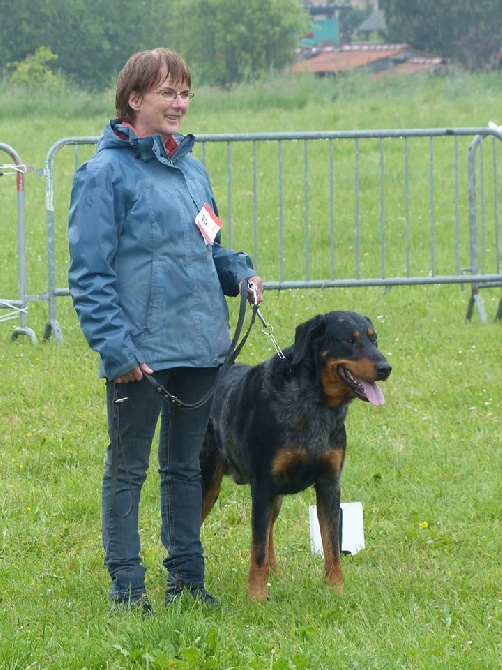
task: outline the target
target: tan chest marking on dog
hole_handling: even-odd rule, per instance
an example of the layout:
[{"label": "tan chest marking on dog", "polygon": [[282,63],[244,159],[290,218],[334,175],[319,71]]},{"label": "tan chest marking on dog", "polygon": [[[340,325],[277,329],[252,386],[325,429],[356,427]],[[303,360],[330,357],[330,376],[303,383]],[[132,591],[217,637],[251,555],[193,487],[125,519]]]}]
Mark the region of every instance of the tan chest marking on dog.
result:
[{"label": "tan chest marking on dog", "polygon": [[344,459],[344,453],[342,449],[334,449],[325,453],[321,456],[319,460],[324,464],[326,472],[328,470],[330,470],[335,474],[339,473],[342,468]]},{"label": "tan chest marking on dog", "polygon": [[316,463],[321,465],[324,472],[332,472],[335,474],[339,473],[342,467],[344,458],[344,454],[342,449],[333,449],[323,454],[314,460],[305,448],[289,448],[287,447],[280,450],[276,455],[272,463],[272,473],[274,477],[279,477],[288,473],[295,469],[304,469],[310,466],[311,467]]},{"label": "tan chest marking on dog", "polygon": [[272,463],[272,473],[274,477],[278,477],[288,472],[292,468],[296,468],[304,466],[309,462],[310,457],[306,449],[302,448],[285,447],[277,453]]}]

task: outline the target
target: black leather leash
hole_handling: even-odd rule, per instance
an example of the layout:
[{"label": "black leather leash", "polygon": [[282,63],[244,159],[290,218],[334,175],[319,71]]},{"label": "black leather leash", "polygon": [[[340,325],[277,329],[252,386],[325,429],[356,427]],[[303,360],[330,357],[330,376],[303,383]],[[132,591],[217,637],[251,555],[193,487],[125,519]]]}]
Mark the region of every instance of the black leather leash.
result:
[{"label": "black leather leash", "polygon": [[143,375],[154,388],[164,401],[185,409],[194,409],[199,407],[206,403],[213,394],[217,385],[230,366],[233,364],[243,347],[254,324],[258,307],[257,303],[253,304],[252,316],[248,327],[241,341],[237,343],[241,334],[245,316],[248,290],[249,286],[248,282],[242,282],[240,290],[240,303],[238,320],[232,341],[223,363],[220,368],[215,382],[205,394],[199,400],[194,403],[186,403],[171,393],[156,380],[154,376],[143,372]]}]

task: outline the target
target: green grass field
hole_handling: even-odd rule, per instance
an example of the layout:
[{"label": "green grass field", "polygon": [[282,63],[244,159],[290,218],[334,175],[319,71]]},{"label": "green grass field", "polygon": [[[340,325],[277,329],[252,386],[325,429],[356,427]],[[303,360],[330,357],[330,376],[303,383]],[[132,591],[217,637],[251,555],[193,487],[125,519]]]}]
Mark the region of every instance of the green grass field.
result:
[{"label": "green grass field", "polygon": [[[313,490],[286,499],[277,526],[277,551],[282,573],[272,577],[268,603],[249,603],[246,594],[250,539],[250,491],[229,481],[203,529],[208,587],[224,604],[218,613],[187,605],[163,609],[164,582],[155,455],[144,491],[141,524],[148,588],[158,616],[145,620],[134,614],[110,612],[100,532],[100,490],[106,435],[103,382],[97,378],[97,360],[84,341],[68,297],[59,298],[58,313],[65,342],[41,341],[48,308],[44,299],[29,305],[29,323],[40,339],[36,345],[24,337],[10,340],[15,321],[0,322],[1,391],[0,414],[1,549],[0,554],[0,668],[7,670],[106,669],[329,670],[343,668],[358,670],[496,669],[502,667],[501,516],[501,324],[493,321],[501,289],[484,289],[482,296],[491,322],[483,326],[476,312],[471,323],[463,322],[469,293],[456,286],[397,287],[386,293],[378,288],[268,292],[262,309],[281,347],[292,343],[295,325],[320,312],[348,308],[370,315],[378,330],[380,347],[393,365],[392,377],[382,385],[387,404],[378,408],[354,401],[347,422],[349,447],[342,482],[342,500],[363,502],[366,549],[344,558],[345,596],[339,597],[322,582],[323,561],[309,550],[308,506],[314,503]],[[361,79],[273,81],[232,92],[199,91],[183,130],[198,133],[417,127],[485,126],[489,119],[502,123],[500,76],[371,83]],[[25,162],[43,168],[48,148],[61,137],[99,134],[112,110],[110,97],[29,95],[0,85],[0,141],[15,147]],[[30,293],[44,292],[46,286],[45,185],[41,177],[26,175],[27,261]],[[1,233],[0,296],[16,294],[15,190],[12,176],[0,178]],[[272,345],[256,326],[240,358],[254,364],[274,354]],[[57,250],[62,282],[66,260],[64,201],[61,197]]]}]

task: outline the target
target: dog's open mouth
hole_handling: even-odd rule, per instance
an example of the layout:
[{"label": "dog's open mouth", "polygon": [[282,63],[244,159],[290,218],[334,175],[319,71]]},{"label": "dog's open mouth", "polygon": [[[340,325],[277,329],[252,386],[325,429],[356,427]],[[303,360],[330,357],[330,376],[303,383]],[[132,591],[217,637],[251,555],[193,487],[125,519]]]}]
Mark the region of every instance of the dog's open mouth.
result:
[{"label": "dog's open mouth", "polygon": [[375,405],[383,405],[385,401],[383,393],[376,383],[372,382],[367,382],[355,376],[349,369],[341,365],[337,367],[338,375],[342,380],[354,393],[361,400],[369,402]]}]

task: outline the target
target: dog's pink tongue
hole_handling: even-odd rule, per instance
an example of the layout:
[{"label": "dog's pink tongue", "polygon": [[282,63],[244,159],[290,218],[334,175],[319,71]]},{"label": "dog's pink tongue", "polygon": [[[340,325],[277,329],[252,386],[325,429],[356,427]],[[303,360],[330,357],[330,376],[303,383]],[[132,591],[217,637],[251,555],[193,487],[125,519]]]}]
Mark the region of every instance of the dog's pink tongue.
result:
[{"label": "dog's pink tongue", "polygon": [[383,405],[385,401],[384,396],[381,390],[377,384],[363,381],[359,380],[364,387],[365,393],[369,402],[375,405]]}]

